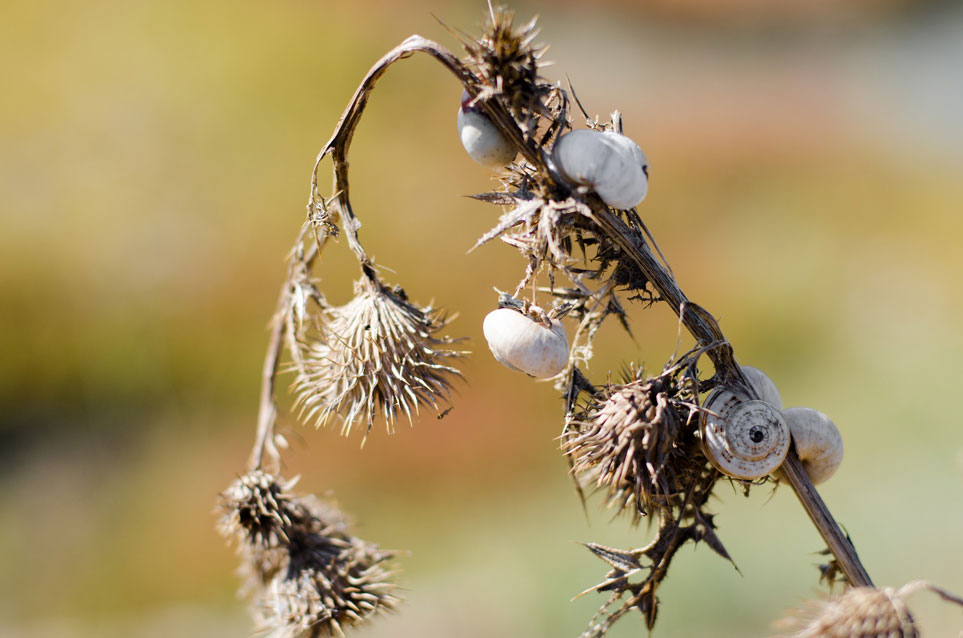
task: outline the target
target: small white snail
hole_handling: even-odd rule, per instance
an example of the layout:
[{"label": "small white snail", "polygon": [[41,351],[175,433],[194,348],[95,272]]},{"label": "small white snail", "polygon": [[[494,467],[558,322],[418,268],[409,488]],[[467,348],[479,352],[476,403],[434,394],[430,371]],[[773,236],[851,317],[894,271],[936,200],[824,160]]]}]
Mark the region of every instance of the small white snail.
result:
[{"label": "small white snail", "polygon": [[489,313],[484,319],[483,332],[492,353],[497,361],[510,368],[538,378],[548,378],[556,375],[564,369],[568,359],[568,341],[564,326],[557,320],[551,321],[551,329],[537,322],[520,312],[510,308],[499,308]]},{"label": "small white snail", "polygon": [[740,365],[739,367],[761,400],[766,401],[778,409],[782,409],[782,400],[778,389],[774,382],[764,373],[757,368]]},{"label": "small white snail", "polygon": [[780,466],[787,455],[790,443],[790,433],[789,428],[781,412],[767,401],[748,400],[724,388],[714,390],[704,405],[708,411],[702,425],[702,445],[706,456],[715,467],[728,476],[743,480],[750,480],[763,477],[773,472]]},{"label": "small white snail", "polygon": [[506,137],[500,131],[482,111],[471,104],[473,98],[465,91],[462,95],[461,106],[458,111],[457,124],[461,142],[466,151],[473,160],[482,165],[492,169],[500,169],[512,161],[516,154],[516,149],[512,142]]},{"label": "small white snail", "polygon": [[639,204],[646,196],[648,183],[648,161],[639,146],[626,136],[614,132],[581,129],[569,132],[558,139],[553,150],[553,159],[564,176],[576,183],[591,187],[607,205],[620,209],[630,209]]},{"label": "small white snail", "polygon": [[843,456],[843,443],[841,435],[835,424],[824,413],[808,408],[788,408],[783,413],[792,435],[796,451],[807,473],[814,484],[822,483],[833,475],[841,463]]}]

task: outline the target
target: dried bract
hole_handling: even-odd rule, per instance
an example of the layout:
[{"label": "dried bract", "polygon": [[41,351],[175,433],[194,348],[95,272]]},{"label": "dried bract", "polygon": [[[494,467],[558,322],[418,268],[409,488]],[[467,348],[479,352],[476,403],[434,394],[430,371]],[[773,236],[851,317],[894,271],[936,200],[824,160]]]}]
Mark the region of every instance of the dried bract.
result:
[{"label": "dried bract", "polygon": [[377,413],[383,412],[390,433],[397,415],[404,413],[410,420],[420,405],[430,405],[437,410],[439,400],[447,400],[453,378],[461,373],[446,363],[464,353],[444,348],[457,340],[435,336],[448,322],[439,311],[413,305],[401,289],[390,290],[366,277],[355,284],[355,297],[346,305],[328,310],[317,337],[305,344],[296,382],[297,401],[306,417],[315,421],[318,426],[324,425],[333,413],[343,417],[342,433],[347,435],[354,424],[364,421],[369,432]]}]

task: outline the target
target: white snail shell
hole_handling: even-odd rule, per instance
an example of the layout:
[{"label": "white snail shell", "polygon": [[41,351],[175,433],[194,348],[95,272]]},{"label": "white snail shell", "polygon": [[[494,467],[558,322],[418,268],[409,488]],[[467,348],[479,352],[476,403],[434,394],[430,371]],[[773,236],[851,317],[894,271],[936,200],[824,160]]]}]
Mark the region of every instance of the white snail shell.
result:
[{"label": "white snail shell", "polygon": [[749,366],[744,366],[740,365],[739,367],[761,400],[768,402],[778,409],[782,409],[782,400],[778,389],[774,382],[764,373],[757,368]]},{"label": "white snail shell", "polygon": [[648,183],[648,161],[639,146],[626,136],[614,132],[582,129],[569,132],[558,139],[553,151],[553,158],[558,168],[565,177],[578,184],[590,186],[606,204],[618,209],[630,209],[639,204],[646,196]]},{"label": "white snail shell", "polygon": [[766,476],[780,467],[788,452],[790,441],[790,431],[785,419],[776,407],[765,401],[747,400],[728,390],[721,388],[712,392],[706,403],[705,408],[717,414],[706,414],[702,427],[702,444],[706,456],[715,467],[728,476],[742,480],[751,480]]},{"label": "white snail shell", "polygon": [[457,123],[460,138],[463,146],[471,158],[478,163],[492,169],[500,169],[512,161],[516,154],[515,146],[492,122],[481,110],[469,105],[472,97],[465,91],[462,96],[462,105],[458,112]]},{"label": "white snail shell", "polygon": [[824,413],[808,408],[788,408],[783,413],[791,432],[797,454],[813,483],[820,484],[830,478],[838,468],[843,458],[843,443],[841,435],[835,424]]},{"label": "white snail shell", "polygon": [[497,361],[510,368],[538,378],[548,378],[556,375],[564,369],[568,361],[569,347],[565,328],[558,320],[552,320],[550,329],[516,310],[509,308],[499,308],[489,313],[484,319],[483,332],[492,353]]}]

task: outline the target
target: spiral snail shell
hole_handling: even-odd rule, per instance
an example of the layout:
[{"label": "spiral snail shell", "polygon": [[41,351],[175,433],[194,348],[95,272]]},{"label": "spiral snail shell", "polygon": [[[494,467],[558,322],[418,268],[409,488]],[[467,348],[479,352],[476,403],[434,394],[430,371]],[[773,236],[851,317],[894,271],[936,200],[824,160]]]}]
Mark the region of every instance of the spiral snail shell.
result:
[{"label": "spiral snail shell", "polygon": [[466,90],[462,95],[461,106],[458,112],[457,123],[460,139],[465,150],[474,161],[491,169],[496,170],[503,167],[513,160],[516,154],[515,147],[480,109],[471,105],[472,99]]},{"label": "spiral snail shell", "polygon": [[705,405],[707,411],[702,426],[702,443],[704,451],[711,464],[728,476],[742,480],[750,480],[763,477],[775,471],[785,459],[790,443],[790,430],[780,410],[766,401],[749,400],[725,388],[719,388],[710,395]]},{"label": "spiral snail shell", "polygon": [[760,369],[753,367],[740,365],[739,367],[760,399],[769,403],[778,409],[782,409],[782,400],[778,389],[774,382],[764,373]]},{"label": "spiral snail shell", "polygon": [[509,308],[499,308],[489,313],[485,318],[483,324],[483,332],[492,353],[496,360],[509,368],[539,378],[548,378],[556,375],[566,367],[569,351],[567,336],[564,326],[558,320],[552,320],[550,329],[519,311]]},{"label": "spiral snail shell", "polygon": [[564,176],[577,184],[590,186],[608,206],[619,209],[630,209],[639,204],[647,194],[648,176],[648,160],[638,145],[626,136],[610,131],[580,129],[569,132],[558,139],[553,150],[553,161]]},{"label": "spiral snail shell", "polygon": [[808,408],[789,408],[782,412],[790,429],[796,452],[813,484],[823,483],[833,475],[840,465],[843,457],[843,443],[841,435],[835,424],[824,413]]}]

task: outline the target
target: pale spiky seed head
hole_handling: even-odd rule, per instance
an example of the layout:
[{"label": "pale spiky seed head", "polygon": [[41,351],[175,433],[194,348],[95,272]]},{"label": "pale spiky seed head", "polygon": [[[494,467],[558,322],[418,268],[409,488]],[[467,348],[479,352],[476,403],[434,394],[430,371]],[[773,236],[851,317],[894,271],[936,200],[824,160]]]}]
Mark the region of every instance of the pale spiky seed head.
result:
[{"label": "pale spiky seed head", "polygon": [[700,476],[703,467],[686,452],[684,421],[670,400],[673,393],[670,380],[664,377],[637,380],[623,385],[607,386],[599,391],[584,411],[572,420],[562,442],[563,450],[571,457],[574,471],[583,484],[606,490],[609,507],[622,511],[631,511],[635,519],[656,509],[668,509],[672,498]]},{"label": "pale spiky seed head", "polygon": [[402,413],[410,420],[420,405],[429,405],[437,409],[439,400],[447,401],[453,380],[460,372],[446,363],[465,353],[444,348],[458,340],[435,336],[449,321],[438,311],[413,305],[399,288],[391,290],[367,277],[355,283],[355,296],[347,305],[327,310],[317,339],[305,344],[303,360],[295,383],[298,403],[305,418],[315,421],[318,426],[324,425],[333,414],[339,414],[343,420],[342,433],[347,435],[354,423],[363,422],[367,425],[366,435],[379,411],[384,414],[389,433],[393,431],[395,419]]},{"label": "pale spiky seed head", "polygon": [[803,617],[789,619],[782,623],[802,627],[791,637],[796,638],[919,638],[914,621],[900,593],[889,588],[858,587],[850,589],[838,597],[825,601],[813,603],[810,609],[803,612]]}]

